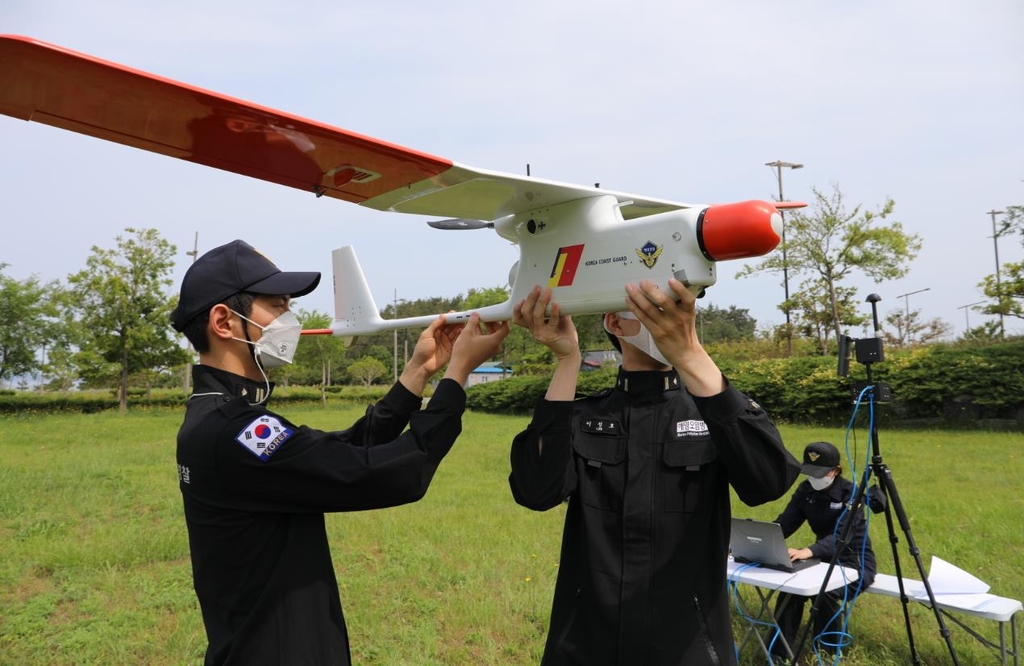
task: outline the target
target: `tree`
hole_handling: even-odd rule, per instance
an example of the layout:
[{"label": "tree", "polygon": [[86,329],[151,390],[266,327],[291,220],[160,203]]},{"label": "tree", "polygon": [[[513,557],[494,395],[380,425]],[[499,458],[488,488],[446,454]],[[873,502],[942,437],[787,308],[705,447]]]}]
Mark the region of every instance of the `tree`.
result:
[{"label": "tree", "polygon": [[79,377],[73,358],[74,352],[71,347],[62,345],[47,351],[47,361],[41,366],[41,371],[46,379],[48,388],[59,391],[67,391],[72,389]]},{"label": "tree", "polygon": [[42,284],[35,275],[21,282],[2,274],[8,264],[0,264],[0,326],[0,381],[40,370],[45,362],[43,352],[46,347],[53,347],[60,335],[56,304],[61,290],[57,282]]},{"label": "tree", "polygon": [[965,331],[959,340],[973,344],[985,344],[998,343],[1000,340],[1000,329],[998,321],[990,321],[971,328]]},{"label": "tree", "polygon": [[175,303],[163,291],[171,285],[170,274],[176,248],[160,237],[156,230],[125,228],[130,237],[118,236],[116,249],[102,249],[93,245],[86,269],[69,276],[69,309],[80,325],[81,339],[76,361],[82,369],[82,377],[94,383],[115,382],[118,389],[120,411],[127,410],[127,393],[129,378],[132,374],[155,368],[170,367],[186,362],[187,353],[172,336],[168,318]]},{"label": "tree", "polygon": [[698,306],[698,315],[697,322],[698,334],[703,344],[709,344],[754,338],[757,323],[755,319],[749,315],[749,310],[731,306],[727,309],[719,308],[712,304],[705,306]]},{"label": "tree", "polygon": [[[859,204],[851,211],[847,212],[839,186],[833,185],[832,194],[826,194],[812,187],[815,203],[811,213],[798,212],[787,220],[786,262],[784,267],[782,253],[772,253],[755,266],[745,266],[737,275],[744,277],[760,272],[780,272],[786,267],[791,275],[812,274],[815,278],[804,283],[814,299],[816,294],[825,293],[828,305],[828,325],[824,330],[825,338],[832,332],[838,339],[842,324],[840,282],[857,270],[877,282],[901,278],[909,271],[907,264],[915,258],[921,247],[919,235],[904,232],[901,223],[894,221],[882,226],[874,226],[877,221],[887,219],[893,212],[896,203],[889,197],[878,211],[863,211]],[[801,301],[809,296],[805,294],[791,295],[791,300],[798,308]]]},{"label": "tree", "polygon": [[[1011,262],[1000,266],[999,280],[995,274],[987,275],[979,285],[985,295],[995,302],[980,309],[986,314],[1008,316],[1024,319],[1024,262]],[[1008,206],[1001,225],[996,229],[995,235],[997,239],[1013,232],[1019,233],[1022,245],[1024,245],[1024,206]]]},{"label": "tree", "polygon": [[[330,385],[332,380],[332,370],[339,366],[346,350],[342,339],[326,335],[308,335],[303,337],[302,342],[297,348],[293,366],[304,371],[305,383],[320,384],[322,404],[326,404],[326,387]],[[325,329],[330,327],[332,319],[329,315],[315,311],[309,312],[299,309],[297,316],[304,329]]]},{"label": "tree", "polygon": [[806,338],[815,341],[820,355],[829,354],[828,342],[834,328],[833,324],[837,312],[841,327],[845,328],[859,326],[868,321],[868,316],[859,312],[856,300],[856,289],[851,287],[837,286],[834,292],[835,303],[827,291],[817,288],[818,280],[812,277],[802,283],[799,289],[793,292],[787,306],[797,314],[793,319],[793,329]]},{"label": "tree", "polygon": [[[385,331],[355,338],[347,349],[347,358],[357,359],[368,354],[377,358],[390,369],[395,363],[395,352],[396,340],[400,349],[398,356],[404,356],[403,351],[414,345],[422,329],[408,328]],[[382,318],[387,319],[433,315],[465,308],[459,307],[464,298],[460,294],[453,298],[437,297],[412,301],[402,300],[388,304],[380,312]],[[338,370],[344,372],[345,359],[338,359]],[[399,358],[398,369],[400,373],[403,368],[402,358]]]},{"label": "tree", "polygon": [[350,364],[347,371],[350,377],[355,380],[361,382],[367,387],[371,386],[375,380],[383,376],[387,373],[388,369],[382,362],[375,358],[368,356],[360,359]]},{"label": "tree", "polygon": [[892,310],[886,314],[884,320],[887,326],[882,335],[883,339],[889,344],[898,347],[908,347],[916,345],[922,345],[937,341],[949,335],[952,331],[952,326],[938,318],[922,321],[919,310],[910,311],[909,315],[903,310]]},{"label": "tree", "polygon": [[[532,349],[534,342],[528,331],[524,328],[512,325],[510,320],[510,332],[502,344],[502,366],[514,365],[522,363],[527,349]],[[481,289],[471,288],[467,293],[466,297],[459,302],[457,308],[459,310],[473,310],[495,304],[501,303],[509,299],[510,293],[508,288],[500,286]]]}]

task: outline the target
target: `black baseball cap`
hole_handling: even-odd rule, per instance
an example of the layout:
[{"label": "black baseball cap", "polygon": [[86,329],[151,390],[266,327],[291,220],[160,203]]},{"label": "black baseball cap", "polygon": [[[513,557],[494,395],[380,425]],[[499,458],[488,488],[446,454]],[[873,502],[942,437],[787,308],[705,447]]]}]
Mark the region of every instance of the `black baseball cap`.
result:
[{"label": "black baseball cap", "polygon": [[840,465],[841,458],[838,450],[832,443],[822,441],[808,444],[804,451],[801,472],[806,475],[817,478],[823,477],[834,468]]},{"label": "black baseball cap", "polygon": [[243,240],[236,240],[206,252],[191,265],[183,279],[177,307],[171,315],[172,326],[179,332],[195,317],[208,311],[211,307],[242,291],[263,295],[285,295],[297,297],[310,293],[316,288],[321,278],[320,272],[283,272],[264,255]]}]

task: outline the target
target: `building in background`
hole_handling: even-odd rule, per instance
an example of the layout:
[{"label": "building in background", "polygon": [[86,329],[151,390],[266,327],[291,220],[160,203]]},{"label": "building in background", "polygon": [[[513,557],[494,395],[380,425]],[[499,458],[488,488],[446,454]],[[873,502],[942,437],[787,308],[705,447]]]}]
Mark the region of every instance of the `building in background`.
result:
[{"label": "building in background", "polygon": [[467,383],[467,387],[478,384],[499,381],[513,375],[512,370],[510,366],[504,366],[499,362],[488,362],[482,364],[469,374]]}]

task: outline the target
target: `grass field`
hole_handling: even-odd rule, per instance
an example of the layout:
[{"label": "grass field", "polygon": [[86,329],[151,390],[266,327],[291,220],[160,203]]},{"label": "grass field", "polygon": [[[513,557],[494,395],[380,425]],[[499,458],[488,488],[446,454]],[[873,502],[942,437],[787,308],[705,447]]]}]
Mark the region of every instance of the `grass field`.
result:
[{"label": "grass field", "polygon": [[[191,570],[174,459],[174,437],[182,415],[175,410],[85,415],[21,415],[0,420],[0,664],[200,664],[206,639],[191,584]],[[440,470],[423,502],[389,510],[328,516],[328,528],[356,664],[388,665],[536,665],[539,661],[556,573],[563,509],[537,514],[514,505],[507,487],[508,444],[527,419],[469,413],[461,439]],[[881,451],[899,490],[926,568],[934,554],[980,577],[998,594],[1024,600],[1024,434],[883,431],[879,433]],[[851,625],[855,645],[843,664],[909,664],[908,642],[899,600],[871,595],[860,598]],[[915,643],[924,664],[952,663],[934,616],[919,604],[911,604]],[[288,409],[288,417],[324,428],[344,428],[363,412],[359,405]],[[994,654],[950,622],[953,643],[962,664],[998,663]],[[829,439],[844,449],[842,431],[785,426],[783,434],[794,453],[812,439]],[[882,572],[894,572],[883,516],[873,516],[871,531]],[[734,514],[771,519],[783,507],[785,499],[752,510],[734,501]],[[906,576],[920,578],[901,532],[898,549]],[[854,458],[862,465],[869,444],[862,430]],[[977,620],[968,624],[994,638],[996,624]],[[743,663],[757,663],[747,651]],[[793,539],[807,542],[807,532]]]}]

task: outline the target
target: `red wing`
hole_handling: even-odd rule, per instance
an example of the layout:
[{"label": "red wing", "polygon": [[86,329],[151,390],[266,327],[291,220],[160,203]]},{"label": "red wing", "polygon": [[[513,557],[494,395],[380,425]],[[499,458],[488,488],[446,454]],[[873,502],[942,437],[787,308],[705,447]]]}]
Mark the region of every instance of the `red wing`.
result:
[{"label": "red wing", "polygon": [[0,113],[46,124],[232,172],[357,203],[432,178],[452,168],[451,161],[105,61],[25,37],[0,35]]},{"label": "red wing", "polygon": [[24,120],[34,121],[146,150],[382,210],[491,221],[507,215],[597,195],[615,195],[626,219],[692,206],[683,203],[472,168],[451,161],[164,78],[25,37],[0,34],[0,113]]}]

